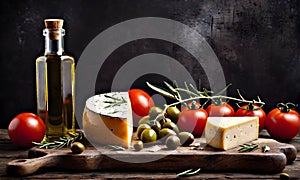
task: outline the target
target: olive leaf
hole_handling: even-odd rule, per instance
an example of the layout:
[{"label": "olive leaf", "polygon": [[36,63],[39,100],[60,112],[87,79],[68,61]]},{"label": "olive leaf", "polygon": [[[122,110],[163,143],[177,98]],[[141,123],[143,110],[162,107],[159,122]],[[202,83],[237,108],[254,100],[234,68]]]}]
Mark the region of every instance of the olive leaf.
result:
[{"label": "olive leaf", "polygon": [[[205,103],[202,104],[202,107],[206,105],[210,100],[214,103],[218,104],[222,103],[223,98],[227,101],[231,100],[235,101],[239,103],[251,103],[263,105],[266,104],[259,99],[258,97],[258,101],[254,100],[245,100],[240,94],[238,90],[240,97],[241,98],[237,98],[223,95],[220,95],[227,90],[227,89],[231,84],[228,85],[223,89],[215,95],[213,95],[214,92],[205,88],[204,87],[202,91],[196,89],[192,84],[189,84],[185,83],[185,88],[179,88],[175,80],[174,86],[170,85],[170,84],[165,82],[165,86],[166,85],[168,89],[166,90],[160,87],[153,85],[148,82],[145,83],[153,90],[157,92],[166,97],[177,100],[178,101],[167,105],[165,105],[164,112],[165,113],[167,108],[173,106],[175,106],[179,104],[185,104],[190,101],[205,99],[206,99]],[[183,99],[182,99],[180,93],[185,93],[191,97]]]},{"label": "olive leaf", "polygon": [[176,88],[178,88],[179,87],[177,81],[175,80],[174,79],[173,83]]},{"label": "olive leaf", "polygon": [[[198,91],[193,84],[189,83],[191,84],[189,84],[192,89],[197,93],[198,93]],[[187,89],[188,91],[188,86]],[[185,82],[184,84],[186,84]]]},{"label": "olive leaf", "polygon": [[164,82],[164,83],[169,89],[174,96],[175,97],[177,98],[175,99],[181,99],[181,96],[179,92],[171,85],[165,81]]},{"label": "olive leaf", "polygon": [[169,88],[171,92],[175,94],[178,93],[174,87],[168,83],[169,82],[164,81],[164,84]]},{"label": "olive leaf", "polygon": [[145,83],[149,86],[149,87],[155,91],[156,91],[164,96],[174,99],[178,100],[177,99],[173,94],[172,94],[164,90],[163,89],[153,85],[148,82]]},{"label": "olive leaf", "polygon": [[214,95],[217,95],[215,96],[220,95],[226,91],[227,91],[227,90],[232,84],[233,83],[229,83],[229,84],[217,93]]},{"label": "olive leaf", "polygon": [[185,87],[190,98],[193,97],[191,92],[190,91],[188,86],[186,82],[184,82],[185,86]]}]

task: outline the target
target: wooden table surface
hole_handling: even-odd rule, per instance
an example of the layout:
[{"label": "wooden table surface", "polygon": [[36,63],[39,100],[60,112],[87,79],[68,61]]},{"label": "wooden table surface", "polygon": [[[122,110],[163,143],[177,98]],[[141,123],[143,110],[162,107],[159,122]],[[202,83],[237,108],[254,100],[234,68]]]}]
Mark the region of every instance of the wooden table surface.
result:
[{"label": "wooden table surface", "polygon": [[[114,172],[90,172],[82,173],[66,172],[60,171],[56,169],[43,169],[30,176],[22,177],[25,179],[173,179],[177,178],[175,173],[160,173],[138,172],[133,172],[127,173],[116,169]],[[0,128],[0,179],[13,179],[17,178],[6,175],[6,167],[7,163],[13,160],[18,159],[27,158],[28,149],[21,149],[10,142],[8,135],[6,130]],[[184,179],[279,179],[281,173],[273,174],[262,174],[240,173],[200,173],[196,176],[184,177]],[[288,174],[291,179],[300,179],[300,136],[298,135],[289,143],[294,145],[297,149],[297,157],[293,164],[287,165],[283,172]],[[266,133],[262,133],[265,138],[267,135]]]}]

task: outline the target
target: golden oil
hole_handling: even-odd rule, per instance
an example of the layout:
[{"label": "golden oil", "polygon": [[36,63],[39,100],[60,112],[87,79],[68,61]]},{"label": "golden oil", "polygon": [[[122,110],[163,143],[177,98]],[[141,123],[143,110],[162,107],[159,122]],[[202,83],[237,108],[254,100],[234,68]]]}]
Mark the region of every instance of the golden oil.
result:
[{"label": "golden oil", "polygon": [[37,113],[44,121],[46,125],[46,133],[43,141],[51,141],[59,139],[59,137],[67,137],[71,134],[75,134],[74,92],[75,74],[75,61],[73,57],[66,54],[63,47],[63,36],[65,35],[65,31],[62,27],[64,21],[60,19],[46,19],[45,21],[46,29],[44,29],[43,34],[45,37],[45,52],[43,56],[36,59],[36,71]]}]

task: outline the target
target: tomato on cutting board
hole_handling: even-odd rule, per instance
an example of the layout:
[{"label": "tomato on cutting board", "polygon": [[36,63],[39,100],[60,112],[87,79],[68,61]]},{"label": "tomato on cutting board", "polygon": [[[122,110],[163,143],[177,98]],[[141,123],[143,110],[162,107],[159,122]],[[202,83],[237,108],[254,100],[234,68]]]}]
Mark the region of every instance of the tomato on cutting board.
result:
[{"label": "tomato on cutting board", "polygon": [[13,118],[8,127],[8,134],[10,138],[13,143],[19,146],[25,147],[29,147],[33,146],[32,142],[40,142],[42,141],[46,131],[46,127],[42,119],[38,116],[32,113],[28,113],[26,112],[20,114]]},{"label": "tomato on cutting board", "polygon": [[235,114],[235,112],[231,105],[229,105],[229,104],[225,102],[222,102],[218,104],[213,103],[209,105],[206,109],[206,110],[208,114],[208,116],[213,117],[225,117],[234,116]]},{"label": "tomato on cutting board", "polygon": [[208,116],[207,112],[202,108],[197,108],[199,109],[190,109],[182,111],[179,115],[177,125],[179,127],[180,131],[186,131],[191,133],[195,136],[198,137],[202,134],[206,124]]},{"label": "tomato on cutting board", "polygon": [[235,115],[238,116],[257,116],[259,119],[259,131],[261,131],[264,127],[265,122],[266,118],[266,114],[265,112],[259,105],[253,104],[250,103],[250,104],[242,106],[237,110]]},{"label": "tomato on cutting board", "polygon": [[152,99],[149,94],[144,91],[140,89],[130,89],[129,92],[129,96],[131,103],[133,114],[133,123],[136,128],[141,117],[148,115],[150,108],[154,106],[155,105],[153,100]]},{"label": "tomato on cutting board", "polygon": [[286,141],[291,139],[297,135],[299,131],[300,119],[298,112],[294,110],[295,106],[294,104],[290,103],[282,104],[284,103],[279,103],[276,108],[275,108],[268,113],[267,118],[265,122],[265,127],[272,138],[280,140]]}]

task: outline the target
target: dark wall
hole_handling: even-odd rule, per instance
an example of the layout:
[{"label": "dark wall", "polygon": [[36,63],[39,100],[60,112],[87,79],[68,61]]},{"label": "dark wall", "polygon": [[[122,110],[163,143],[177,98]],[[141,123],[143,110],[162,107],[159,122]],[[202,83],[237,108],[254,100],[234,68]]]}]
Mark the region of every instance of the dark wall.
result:
[{"label": "dark wall", "polygon": [[[141,17],[163,17],[179,21],[197,30],[211,45],[219,59],[224,71],[227,83],[234,83],[229,90],[229,94],[236,94],[235,90],[239,88],[247,98],[255,98],[258,94],[266,103],[266,111],[276,106],[276,102],[289,101],[296,103],[300,103],[300,3],[296,0],[191,0],[154,0],[150,1],[140,0],[124,0],[116,1],[112,0],[94,1],[75,0],[69,1],[54,0],[48,1],[26,0],[22,1],[12,0],[1,0],[0,5],[1,42],[0,61],[0,81],[1,85],[0,102],[0,128],[6,128],[10,120],[19,113],[26,111],[35,112],[35,59],[44,52],[44,40],[42,35],[43,23],[44,18],[63,18],[65,22],[64,28],[66,29],[65,50],[70,53],[78,60],[83,50],[94,37],[109,27],[125,20]],[[110,58],[115,60],[120,56],[128,59],[144,52],[155,52],[167,54],[176,58],[185,64],[186,68],[193,74],[195,79],[200,78],[201,74],[198,66],[188,61],[192,58],[171,43],[151,40],[133,42],[117,50]],[[110,82],[106,82],[107,87],[103,86],[103,91],[108,88]],[[96,91],[102,92],[102,88]]]}]

